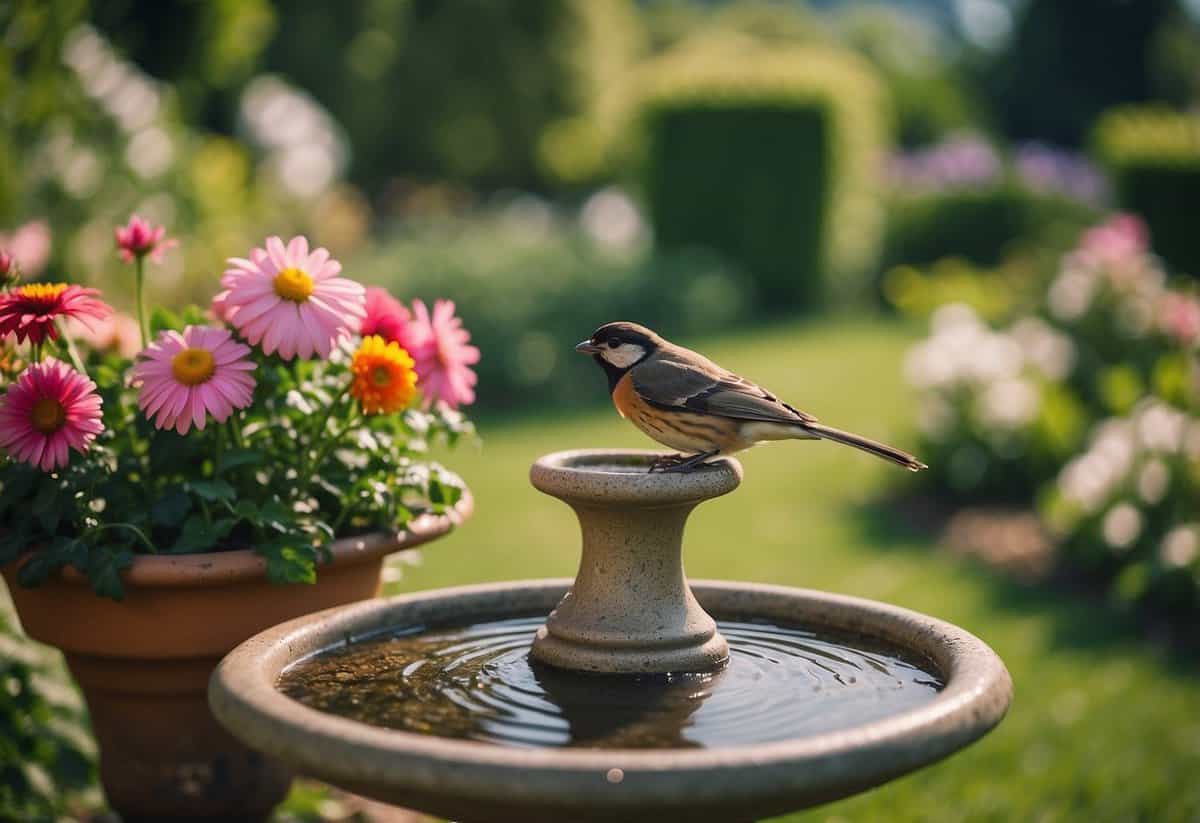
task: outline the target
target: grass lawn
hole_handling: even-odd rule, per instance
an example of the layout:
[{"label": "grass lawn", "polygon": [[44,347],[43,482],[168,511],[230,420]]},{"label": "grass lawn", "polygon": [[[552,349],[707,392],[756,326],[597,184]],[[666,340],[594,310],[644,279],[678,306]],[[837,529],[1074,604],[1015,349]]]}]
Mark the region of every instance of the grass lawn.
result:
[{"label": "grass lawn", "polygon": [[[1134,628],[1095,604],[1010,583],[977,565],[933,550],[928,540],[866,505],[888,487],[913,481],[904,471],[844,448],[822,443],[779,443],[743,454],[746,479],[736,494],[704,504],[690,520],[685,557],[689,575],[805,586],[885,600],[954,622],[988,641],[1009,665],[1017,690],[1010,715],[989,737],[947,761],[859,797],[781,820],[1027,821],[1032,820],[1200,820],[1200,686],[1195,665],[1174,660],[1150,646]],[[474,582],[574,574],[578,550],[577,525],[568,507],[533,490],[527,480],[528,465],[543,452],[579,447],[645,447],[650,443],[608,409],[567,419],[506,421],[480,425],[485,444],[477,451],[466,447],[446,460],[466,477],[477,498],[476,515],[458,533],[426,550],[422,565],[408,569],[392,591],[408,591]],[[912,333],[877,320],[833,320],[721,338],[705,348],[715,360],[778,391],[785,399],[835,425],[902,442],[912,416],[912,400],[900,376],[901,357]],[[597,370],[594,383],[569,389],[602,394],[605,381]]]}]

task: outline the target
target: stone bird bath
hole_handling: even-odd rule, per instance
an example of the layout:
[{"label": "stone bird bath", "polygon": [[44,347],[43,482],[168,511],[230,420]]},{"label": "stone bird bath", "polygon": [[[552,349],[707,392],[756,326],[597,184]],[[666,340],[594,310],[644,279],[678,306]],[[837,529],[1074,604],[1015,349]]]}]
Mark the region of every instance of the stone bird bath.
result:
[{"label": "stone bird bath", "polygon": [[533,485],[574,507],[583,531],[583,551],[577,579],[516,582],[439,590],[341,607],[279,625],[245,642],[225,659],[212,676],[209,701],[216,717],[240,740],[304,773],[354,792],[461,821],[663,820],[750,821],[855,794],[941,759],[983,736],[1001,720],[1011,700],[1011,680],[1002,662],[981,640],[949,624],[905,609],[851,597],[770,585],[699,581],[689,587],[679,559],[684,522],[697,503],[735,490],[742,476],[738,462],[724,459],[691,474],[647,474],[653,452],[579,451],[544,456],[531,470]]}]

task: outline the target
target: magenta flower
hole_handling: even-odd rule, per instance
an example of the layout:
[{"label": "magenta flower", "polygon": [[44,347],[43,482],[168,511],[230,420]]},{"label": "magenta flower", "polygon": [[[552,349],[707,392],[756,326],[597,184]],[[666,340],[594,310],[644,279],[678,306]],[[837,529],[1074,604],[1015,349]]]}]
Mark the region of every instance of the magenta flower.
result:
[{"label": "magenta flower", "polygon": [[53,340],[59,337],[55,322],[60,318],[74,318],[90,326],[96,321],[103,320],[112,315],[112,308],[99,299],[99,290],[61,283],[37,283],[21,286],[0,294],[0,338],[12,333],[20,343],[28,339],[35,344],[41,344],[47,337]]},{"label": "magenta flower", "polygon": [[49,259],[51,247],[51,233],[49,225],[46,220],[41,219],[28,222],[18,227],[10,234],[0,233],[0,246],[5,247],[18,265],[21,272],[27,277],[35,277],[42,271]]},{"label": "magenta flower", "polygon": [[221,281],[228,295],[218,295],[225,318],[252,345],[260,345],[267,355],[278,351],[283,360],[291,360],[295,355],[307,360],[316,354],[325,359],[336,343],[358,331],[366,313],[364,288],[355,281],[337,276],[342,266],[323,247],[310,252],[307,238],[297,235],[285,247],[279,237],[268,237],[265,249],[252,249],[249,259],[231,258]]},{"label": "magenta flower", "polygon": [[1134,214],[1120,213],[1113,216],[1100,225],[1093,227],[1084,232],[1079,245],[1078,253],[1086,263],[1098,266],[1118,266],[1148,252],[1149,248],[1149,232],[1144,222]]},{"label": "magenta flower", "polygon": [[0,248],[0,284],[4,284],[16,282],[19,278],[19,267],[15,259],[11,254]]},{"label": "magenta flower", "polygon": [[257,367],[249,360],[250,348],[234,339],[228,329],[190,326],[183,333],[166,330],[141,353],[133,371],[134,382],[141,385],[138,405],[160,430],[173,428],[182,436],[194,425],[198,429],[204,429],[208,415],[223,424],[236,409],[246,408],[251,402],[255,381],[250,373]]},{"label": "magenta flower", "polygon": [[366,314],[361,327],[361,334],[364,338],[373,335],[378,335],[388,342],[396,342],[403,348],[411,352],[413,345],[413,332],[411,328],[411,312],[385,289],[377,287],[366,288],[365,310]]},{"label": "magenta flower", "polygon": [[436,400],[453,408],[473,403],[475,399],[474,387],[478,377],[469,367],[480,360],[480,349],[469,344],[470,333],[462,327],[462,320],[454,315],[455,304],[448,300],[436,300],[432,316],[423,301],[415,300],[414,305],[415,317],[411,325],[413,348],[409,350],[413,357],[426,408]]},{"label": "magenta flower", "polygon": [[116,241],[122,260],[127,263],[139,258],[148,257],[154,262],[161,262],[163,252],[176,244],[175,240],[165,239],[165,227],[154,225],[136,215],[132,215],[126,226],[115,228]]},{"label": "magenta flower", "polygon": [[15,459],[49,472],[68,464],[70,448],[82,454],[103,428],[101,411],[102,401],[96,390],[95,383],[60,361],[51,358],[30,366],[9,387],[0,401],[0,445]]},{"label": "magenta flower", "polygon": [[1167,292],[1163,297],[1160,304],[1160,328],[1181,345],[1188,346],[1200,341],[1200,300],[1193,296],[1177,292]]}]

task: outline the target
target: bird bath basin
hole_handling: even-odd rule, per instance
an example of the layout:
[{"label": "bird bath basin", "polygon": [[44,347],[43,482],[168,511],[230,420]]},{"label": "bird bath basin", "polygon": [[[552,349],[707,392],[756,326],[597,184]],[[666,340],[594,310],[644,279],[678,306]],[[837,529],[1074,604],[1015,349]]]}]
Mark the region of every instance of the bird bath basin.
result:
[{"label": "bird bath basin", "polygon": [[241,741],[314,777],[370,797],[459,820],[754,820],[845,797],[934,762],[980,738],[1001,720],[1011,700],[1011,681],[1001,661],[982,641],[947,623],[890,605],[815,591],[756,584],[685,580],[679,557],[684,521],[695,504],[737,488],[742,469],[728,459],[690,474],[646,474],[651,452],[563,452],[540,459],[530,475],[536,487],[569,503],[579,515],[584,545],[578,578],[469,586],[402,596],[329,610],[274,627],[242,644],[221,663],[210,683],[210,703],[217,718]]}]

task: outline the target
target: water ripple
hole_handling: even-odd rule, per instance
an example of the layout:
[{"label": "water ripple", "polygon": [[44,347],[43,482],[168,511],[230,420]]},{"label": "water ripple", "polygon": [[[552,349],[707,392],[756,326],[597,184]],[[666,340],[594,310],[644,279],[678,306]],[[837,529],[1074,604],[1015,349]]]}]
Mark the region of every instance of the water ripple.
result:
[{"label": "water ripple", "polygon": [[816,633],[807,628],[754,621],[720,620],[717,624],[732,648],[728,666],[714,673],[616,677],[563,672],[537,663],[528,656],[533,636],[545,617],[535,616],[414,632],[410,627],[325,652],[290,667],[280,678],[282,692],[317,709],[386,728],[521,747],[668,748],[715,747],[780,741],[857,725],[901,712],[930,700],[944,685],[932,664],[867,638]]}]

